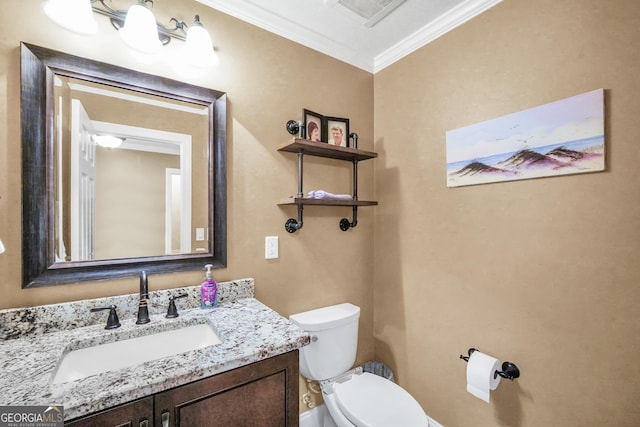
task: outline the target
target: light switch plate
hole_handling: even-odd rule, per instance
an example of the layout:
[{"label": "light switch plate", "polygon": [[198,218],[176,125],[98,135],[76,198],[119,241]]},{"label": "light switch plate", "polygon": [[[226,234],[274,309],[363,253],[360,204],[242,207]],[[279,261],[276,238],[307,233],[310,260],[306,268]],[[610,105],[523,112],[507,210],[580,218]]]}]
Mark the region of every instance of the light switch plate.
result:
[{"label": "light switch plate", "polygon": [[265,236],[265,259],[274,259],[278,258],[279,254],[279,245],[278,236]]}]

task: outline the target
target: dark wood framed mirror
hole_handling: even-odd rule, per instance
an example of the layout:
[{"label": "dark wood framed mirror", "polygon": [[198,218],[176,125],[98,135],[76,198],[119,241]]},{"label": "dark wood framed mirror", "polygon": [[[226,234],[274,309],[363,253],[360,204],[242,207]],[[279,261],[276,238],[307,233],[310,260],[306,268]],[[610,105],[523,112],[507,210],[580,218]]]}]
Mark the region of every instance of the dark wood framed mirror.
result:
[{"label": "dark wood framed mirror", "polygon": [[[21,51],[22,206],[23,288],[113,279],[138,275],[142,269],[151,274],[199,270],[206,264],[213,264],[214,268],[226,267],[226,156],[227,102],[225,93],[71,55],[22,42]],[[73,124],[76,114],[71,107],[71,97],[74,103],[82,98],[93,112],[102,116],[113,105],[114,115],[145,118],[144,124],[117,124],[121,128],[135,128],[136,136],[117,134],[119,139],[128,143],[128,153],[133,156],[130,162],[120,157],[106,169],[107,157],[126,152],[100,147],[96,137],[111,120],[91,119],[102,130],[90,132]],[[73,152],[80,143],[66,140],[81,133],[93,150],[93,157],[100,159],[97,173],[99,185],[93,183],[78,207],[76,185],[83,182]],[[106,187],[116,196],[132,189],[137,179],[127,174],[133,170],[144,176],[156,176],[146,167],[156,162],[148,159],[143,151],[154,151],[156,156],[171,158],[170,163],[157,166],[162,172],[172,170],[178,178],[171,191],[170,177],[161,183],[141,184],[143,189],[122,199],[106,198]],[[179,153],[157,153],[156,149],[132,149],[137,145],[149,146],[152,138],[141,130],[149,129],[155,135],[157,126],[159,134],[184,137],[189,143],[159,143]],[[171,218],[171,192],[176,191],[174,199],[183,201]],[[164,206],[146,200],[148,193],[165,199]],[[192,126],[187,118],[185,111],[192,112],[198,124]],[[107,97],[98,101],[91,98],[95,92],[106,93]],[[143,211],[149,204],[157,215]],[[188,127],[178,132],[168,125]],[[124,227],[120,234],[113,232],[117,225]],[[168,230],[175,223],[173,239]],[[168,111],[180,111],[167,119]],[[133,209],[113,211],[114,207]],[[137,234],[148,227],[148,234]],[[142,104],[153,105],[145,111]],[[82,202],[94,207],[87,210]],[[77,223],[85,224],[77,231]],[[154,240],[163,241],[151,246]]]}]

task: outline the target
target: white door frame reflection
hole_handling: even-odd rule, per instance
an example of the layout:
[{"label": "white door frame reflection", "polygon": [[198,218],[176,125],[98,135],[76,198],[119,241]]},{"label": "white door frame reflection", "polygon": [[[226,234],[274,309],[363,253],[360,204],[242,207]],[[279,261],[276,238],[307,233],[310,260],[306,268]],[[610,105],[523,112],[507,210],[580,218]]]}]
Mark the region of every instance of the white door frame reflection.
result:
[{"label": "white door frame reflection", "polygon": [[[179,156],[164,167],[162,173],[162,182],[154,178],[156,185],[140,184],[154,189],[159,185],[163,186],[162,195],[157,190],[154,198],[158,203],[152,204],[138,203],[134,213],[129,208],[131,203],[121,202],[121,197],[128,189],[130,182],[123,182],[118,176],[132,171],[123,170],[119,173],[97,174],[95,196],[98,208],[91,211],[81,209],[81,214],[76,213],[72,208],[71,216],[72,230],[75,223],[95,223],[95,236],[89,235],[78,238],[72,238],[71,261],[79,261],[139,256],[151,253],[162,254],[191,253],[191,223],[192,141],[191,135],[146,128],[92,120],[93,131],[99,135],[111,135],[124,140],[118,148],[96,147],[96,167],[98,171],[107,166],[108,159],[115,157],[123,157],[124,153],[116,155],[112,150],[129,150],[135,156],[135,161],[140,169],[145,167],[145,153],[160,159]],[[127,216],[129,220],[133,215],[138,218],[134,227],[147,225],[147,220],[154,220],[163,227],[155,227],[163,232],[151,234],[155,242],[148,238],[136,238],[135,230],[128,232],[114,232],[118,219],[122,216]],[[86,251],[79,255],[75,255],[75,247],[83,248],[91,243],[96,245],[95,251],[88,252],[95,257],[86,256]],[[178,188],[165,180],[169,169],[174,177],[179,170]],[[77,219],[92,212],[94,217],[83,221]],[[64,247],[59,247],[59,258],[65,253]],[[177,208],[173,206],[173,200],[180,200]],[[117,170],[119,166],[111,164],[110,169]],[[136,248],[140,248],[141,254],[133,252]],[[110,181],[105,183],[105,177],[110,177]],[[143,196],[137,193],[136,200]],[[72,192],[72,199],[78,198]],[[175,221],[176,214],[180,220]],[[72,188],[76,187],[72,181]],[[130,235],[132,240],[127,240]]]}]

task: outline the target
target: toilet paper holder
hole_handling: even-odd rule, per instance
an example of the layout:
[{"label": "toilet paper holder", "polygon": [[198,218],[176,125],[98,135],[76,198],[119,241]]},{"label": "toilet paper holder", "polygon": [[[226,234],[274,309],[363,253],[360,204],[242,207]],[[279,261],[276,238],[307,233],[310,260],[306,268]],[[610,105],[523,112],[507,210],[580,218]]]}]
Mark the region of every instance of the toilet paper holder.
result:
[{"label": "toilet paper holder", "polygon": [[[494,375],[494,380],[499,376],[506,379],[513,380],[520,377],[520,373],[519,368],[513,363],[508,361],[502,362],[502,371],[495,370]],[[478,349],[474,348],[469,348],[468,352],[468,356],[463,356],[462,354],[458,357],[468,363],[470,355]]]}]

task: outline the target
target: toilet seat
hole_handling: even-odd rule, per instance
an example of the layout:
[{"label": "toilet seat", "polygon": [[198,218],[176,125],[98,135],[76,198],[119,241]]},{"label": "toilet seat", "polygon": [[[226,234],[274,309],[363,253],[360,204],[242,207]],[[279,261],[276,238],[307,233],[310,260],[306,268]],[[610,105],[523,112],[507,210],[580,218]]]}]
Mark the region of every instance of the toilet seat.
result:
[{"label": "toilet seat", "polygon": [[390,426],[417,427],[428,427],[428,419],[418,402],[405,390],[391,381],[369,373],[365,373],[358,375],[353,375],[349,381],[333,383],[333,393],[338,406],[347,419],[357,426],[362,427],[386,427]]}]

